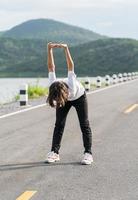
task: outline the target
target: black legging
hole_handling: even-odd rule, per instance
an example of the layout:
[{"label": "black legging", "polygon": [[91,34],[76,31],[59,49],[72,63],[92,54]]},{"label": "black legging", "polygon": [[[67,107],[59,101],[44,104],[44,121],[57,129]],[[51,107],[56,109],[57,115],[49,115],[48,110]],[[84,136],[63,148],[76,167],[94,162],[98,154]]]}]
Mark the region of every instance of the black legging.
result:
[{"label": "black legging", "polygon": [[65,125],[67,115],[72,105],[73,106],[74,106],[77,112],[81,129],[83,138],[83,143],[85,150],[84,152],[90,153],[92,154],[91,148],[92,146],[92,134],[91,129],[89,124],[88,115],[88,107],[86,93],[83,94],[85,95],[83,95],[76,100],[66,102],[65,106],[56,109],[56,121],[53,136],[52,146],[51,151],[54,151],[55,153],[59,153],[60,146],[63,133]]}]

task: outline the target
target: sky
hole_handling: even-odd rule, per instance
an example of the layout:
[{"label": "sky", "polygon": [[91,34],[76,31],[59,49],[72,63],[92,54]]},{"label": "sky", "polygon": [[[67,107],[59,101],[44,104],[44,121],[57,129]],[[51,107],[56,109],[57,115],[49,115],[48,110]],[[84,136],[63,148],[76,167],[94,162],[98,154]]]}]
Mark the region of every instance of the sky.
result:
[{"label": "sky", "polygon": [[0,0],[0,31],[7,30],[23,22],[31,19],[44,18],[52,19],[74,25],[91,30],[98,33],[112,37],[121,37],[138,39],[138,0],[36,0]]}]

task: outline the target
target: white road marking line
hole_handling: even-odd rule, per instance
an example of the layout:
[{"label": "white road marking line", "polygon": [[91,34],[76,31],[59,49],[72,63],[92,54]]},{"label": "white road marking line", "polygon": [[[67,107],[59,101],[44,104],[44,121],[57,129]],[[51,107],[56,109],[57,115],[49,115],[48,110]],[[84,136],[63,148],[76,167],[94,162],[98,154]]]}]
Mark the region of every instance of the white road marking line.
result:
[{"label": "white road marking line", "polygon": [[35,106],[28,108],[18,111],[11,113],[10,113],[0,116],[0,119],[8,117],[21,113],[31,110],[42,107],[48,105],[46,104],[40,104],[42,105]]},{"label": "white road marking line", "polygon": [[[124,82],[109,86],[107,86],[104,88],[98,89],[94,91],[88,92],[87,93],[88,95],[91,94],[97,93],[102,91],[107,90],[111,88],[112,88],[126,84],[132,83],[133,82],[138,81],[138,79],[134,79],[136,80],[132,80],[130,81]],[[35,106],[28,108],[27,108],[23,110],[18,111],[11,113],[0,116],[0,120],[1,119],[12,116],[18,114],[31,110],[39,108],[48,105],[46,104],[40,104],[42,105]]]}]

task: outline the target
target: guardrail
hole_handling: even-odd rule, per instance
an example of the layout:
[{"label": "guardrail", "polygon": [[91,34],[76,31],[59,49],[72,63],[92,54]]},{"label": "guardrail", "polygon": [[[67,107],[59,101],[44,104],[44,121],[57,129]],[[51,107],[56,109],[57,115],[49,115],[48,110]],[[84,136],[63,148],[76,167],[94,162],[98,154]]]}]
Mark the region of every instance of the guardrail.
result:
[{"label": "guardrail", "polygon": [[92,89],[92,87],[96,88],[100,88],[104,86],[110,86],[110,85],[124,82],[133,80],[138,78],[138,72],[128,72],[130,73],[123,72],[125,73],[114,74],[111,76],[107,74],[106,76],[105,74],[105,77],[98,76],[96,77],[96,81],[94,82],[90,81],[90,79],[88,77],[86,78],[84,86],[86,91],[90,91],[88,90]]}]

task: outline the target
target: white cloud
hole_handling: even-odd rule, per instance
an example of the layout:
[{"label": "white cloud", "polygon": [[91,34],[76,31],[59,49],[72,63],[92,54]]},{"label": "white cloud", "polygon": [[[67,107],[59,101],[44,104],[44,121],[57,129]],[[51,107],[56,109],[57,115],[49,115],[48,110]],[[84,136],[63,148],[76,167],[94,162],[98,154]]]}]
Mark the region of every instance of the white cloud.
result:
[{"label": "white cloud", "polygon": [[[133,23],[135,27],[138,27],[138,23],[136,19],[138,18],[137,8],[138,6],[138,0],[0,0],[0,31],[8,29],[22,22],[30,19],[43,18],[49,18],[80,26],[87,28],[103,34],[108,34],[108,30],[117,30],[124,33],[122,24],[127,23],[128,27],[128,31],[126,33],[130,31],[130,27]],[[129,18],[129,22],[125,22],[128,20]],[[138,29],[137,34],[138,36]]]},{"label": "white cloud", "polygon": [[104,22],[100,22],[96,23],[96,25],[102,28],[104,27],[105,28],[112,27],[113,26],[113,22],[109,21],[102,21]]},{"label": "white cloud", "polygon": [[[18,11],[24,12],[29,11],[31,12],[36,11],[40,12],[41,11],[50,12],[48,11],[55,12],[60,11],[64,11],[65,13],[71,11],[69,12],[73,11],[71,9],[90,9],[95,8],[93,9],[100,8],[106,8],[114,6],[120,6],[117,4],[122,3],[125,5],[126,5],[129,3],[133,4],[138,3],[138,1],[136,0],[38,0],[40,1],[34,0],[0,0],[0,11],[3,10],[8,12],[9,11],[20,12]],[[84,10],[86,11],[88,10]]]},{"label": "white cloud", "polygon": [[111,0],[111,2],[116,3],[130,4],[138,4],[138,1],[136,0]]},{"label": "white cloud", "polygon": [[34,0],[0,0],[0,10],[11,10],[16,11],[16,10],[20,11],[25,10],[39,10],[37,9],[44,10],[44,8],[47,12],[47,9],[54,9],[55,12],[56,10],[57,9],[69,9],[74,7],[75,8],[88,8],[109,7],[120,3],[125,5],[130,4],[137,4],[138,6],[138,1],[136,0],[38,0],[40,1]]}]

